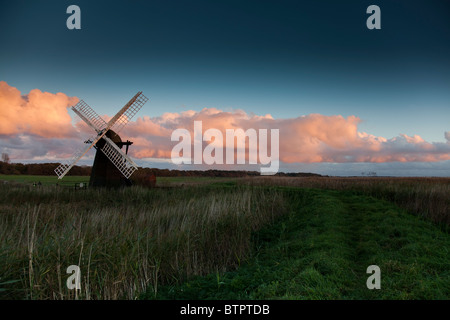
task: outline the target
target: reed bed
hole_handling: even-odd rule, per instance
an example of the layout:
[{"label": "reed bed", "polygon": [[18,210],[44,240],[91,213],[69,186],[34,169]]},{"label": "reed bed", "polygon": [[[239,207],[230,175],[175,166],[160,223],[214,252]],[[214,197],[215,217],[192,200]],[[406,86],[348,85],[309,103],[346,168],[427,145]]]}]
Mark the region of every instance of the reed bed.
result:
[{"label": "reed bed", "polygon": [[[133,187],[120,190],[77,190],[45,186],[37,188],[17,185],[8,185],[0,187],[0,297],[8,299],[135,299],[143,292],[149,289],[157,295],[158,285],[179,283],[191,276],[234,269],[251,255],[251,234],[286,212],[283,193],[273,189],[249,188],[203,187],[152,189]],[[65,272],[70,265],[78,265],[81,271],[81,290],[68,290],[66,283],[70,275]]]}]

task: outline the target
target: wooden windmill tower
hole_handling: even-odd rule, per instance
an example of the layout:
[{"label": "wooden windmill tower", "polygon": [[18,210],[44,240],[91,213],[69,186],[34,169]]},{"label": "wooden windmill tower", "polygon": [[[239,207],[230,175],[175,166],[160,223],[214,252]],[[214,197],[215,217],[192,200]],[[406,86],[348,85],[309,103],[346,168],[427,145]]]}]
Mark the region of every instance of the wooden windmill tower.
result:
[{"label": "wooden windmill tower", "polygon": [[[55,169],[58,179],[62,179],[79,160],[93,147],[97,150],[90,179],[90,186],[109,187],[114,187],[132,184],[129,178],[138,167],[127,154],[128,148],[132,143],[131,141],[123,142],[118,133],[142,107],[149,100],[139,91],[109,122],[105,122],[93,109],[82,100],[71,108],[86,124],[94,130],[96,134],[84,142],[88,145],[75,153],[72,158]],[[123,146],[126,146],[126,153],[121,150]]]}]

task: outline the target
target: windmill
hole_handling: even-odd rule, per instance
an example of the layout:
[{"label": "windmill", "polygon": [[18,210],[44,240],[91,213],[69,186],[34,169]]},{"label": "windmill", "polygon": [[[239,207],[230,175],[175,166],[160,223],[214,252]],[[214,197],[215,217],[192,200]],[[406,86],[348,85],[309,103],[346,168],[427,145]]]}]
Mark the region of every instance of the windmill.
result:
[{"label": "windmill", "polygon": [[[55,169],[58,179],[62,179],[79,160],[93,147],[97,149],[90,179],[90,186],[105,186],[109,187],[130,184],[129,178],[138,167],[127,154],[128,148],[133,142],[128,141],[123,143],[118,133],[141,108],[149,100],[139,91],[109,122],[105,122],[88,104],[81,100],[71,108],[85,123],[95,131],[95,134],[84,142],[88,145],[74,154],[67,162],[61,164]],[[126,154],[120,149],[125,145],[126,147]]]}]

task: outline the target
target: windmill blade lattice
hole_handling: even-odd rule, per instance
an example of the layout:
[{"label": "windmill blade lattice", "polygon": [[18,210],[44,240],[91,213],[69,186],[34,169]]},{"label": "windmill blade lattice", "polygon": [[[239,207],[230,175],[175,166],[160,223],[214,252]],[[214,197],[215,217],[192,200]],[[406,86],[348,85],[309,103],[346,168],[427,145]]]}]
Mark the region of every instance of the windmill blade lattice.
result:
[{"label": "windmill blade lattice", "polygon": [[137,165],[124,153],[122,151],[111,139],[106,136],[102,137],[106,142],[104,146],[100,149],[116,167],[127,179],[132,175],[135,170],[137,170]]},{"label": "windmill blade lattice", "polygon": [[94,136],[87,140],[88,141],[90,142],[88,146],[84,147],[78,151],[67,161],[63,163],[62,163],[54,170],[58,177],[58,179],[62,179],[79,160],[93,147],[95,143],[96,143],[100,140],[102,136]]},{"label": "windmill blade lattice", "polygon": [[[120,131],[132,118],[142,107],[149,99],[143,95],[142,92],[138,92],[118,113],[114,118],[109,121],[113,123],[109,128],[118,134]],[[109,122],[108,125],[109,127]]]},{"label": "windmill blade lattice", "polygon": [[82,100],[80,100],[76,105],[72,107],[72,110],[83,120],[91,127],[99,133],[100,132],[107,127],[107,123],[86,103]]}]

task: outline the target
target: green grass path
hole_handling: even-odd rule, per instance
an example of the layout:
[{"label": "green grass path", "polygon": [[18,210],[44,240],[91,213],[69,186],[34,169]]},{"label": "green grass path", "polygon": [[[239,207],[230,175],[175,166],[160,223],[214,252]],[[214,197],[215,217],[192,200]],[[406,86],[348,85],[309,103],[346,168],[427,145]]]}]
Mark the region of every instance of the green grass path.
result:
[{"label": "green grass path", "polygon": [[[450,299],[450,293],[450,235],[431,223],[403,211],[391,203],[352,193],[326,190],[284,188],[291,206],[290,213],[277,223],[254,234],[255,254],[235,271],[192,278],[183,284],[159,287],[156,295],[151,287],[142,299],[365,299]],[[381,270],[381,290],[369,290],[365,283],[369,276],[366,272],[368,265],[378,265]]]}]

